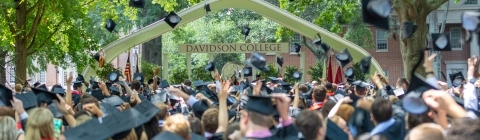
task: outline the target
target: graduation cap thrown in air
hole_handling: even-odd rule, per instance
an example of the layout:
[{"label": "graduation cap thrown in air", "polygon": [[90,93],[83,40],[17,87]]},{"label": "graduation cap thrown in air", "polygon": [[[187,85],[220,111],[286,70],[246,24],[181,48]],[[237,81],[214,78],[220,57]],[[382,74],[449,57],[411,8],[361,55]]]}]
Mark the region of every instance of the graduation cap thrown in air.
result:
[{"label": "graduation cap thrown in air", "polygon": [[423,77],[416,73],[414,73],[411,78],[410,81],[411,82],[407,89],[406,94],[403,99],[402,105],[405,111],[410,113],[413,114],[421,114],[429,110],[429,108],[424,102],[422,96],[425,91],[432,89],[438,89],[433,86],[427,83]]},{"label": "graduation cap thrown in air", "polygon": [[245,106],[245,109],[249,111],[250,111],[264,115],[272,115],[275,109],[274,107],[273,109],[273,104],[271,100],[271,97],[265,96],[248,96],[248,101]]},{"label": "graduation cap thrown in air", "polygon": [[205,67],[205,70],[208,71],[214,71],[215,69],[215,62],[214,61],[210,61],[210,63],[209,61]]},{"label": "graduation cap thrown in air", "polygon": [[382,29],[389,30],[389,16],[392,10],[390,1],[388,0],[362,0],[362,9],[363,21],[366,23],[371,24],[378,27]]},{"label": "graduation cap thrown in air", "polygon": [[15,98],[20,99],[18,100],[22,101],[24,109],[26,110],[36,107],[38,104],[37,98],[34,92],[31,91],[23,94],[15,94]]},{"label": "graduation cap thrown in air", "polygon": [[401,34],[402,39],[411,38],[412,36],[416,31],[418,27],[419,26],[414,23],[415,22],[408,21],[407,22],[403,22],[402,25],[402,36]]},{"label": "graduation cap thrown in air", "polygon": [[360,71],[365,74],[369,74],[370,72],[371,59],[372,57],[370,56],[366,56],[368,57],[364,57],[360,62]]},{"label": "graduation cap thrown in air", "polygon": [[323,44],[322,42],[321,47],[324,52],[325,53],[326,53],[330,50],[330,46],[328,44],[324,43]]},{"label": "graduation cap thrown in air", "polygon": [[343,69],[343,67],[344,67],[351,62],[352,62],[353,59],[348,50],[349,49],[346,49],[341,52],[335,55],[336,58],[340,63]]},{"label": "graduation cap thrown in air", "polygon": [[252,76],[252,67],[247,67],[243,68],[243,73],[244,77]]},{"label": "graduation cap thrown in air", "polygon": [[107,139],[111,136],[115,134],[111,131],[107,127],[103,125],[96,119],[91,119],[83,123],[78,126],[67,129],[66,130],[63,134],[67,140],[77,140],[96,139]]},{"label": "graduation cap thrown in air", "polygon": [[302,78],[303,74],[303,73],[299,71],[295,71],[292,75],[293,78],[299,80]]},{"label": "graduation cap thrown in air", "polygon": [[167,80],[163,79],[165,80],[162,80],[160,84],[160,88],[166,88],[170,86]]},{"label": "graduation cap thrown in air", "polygon": [[283,67],[284,60],[282,56],[278,56],[276,62],[277,60],[277,64],[281,67]]},{"label": "graduation cap thrown in air", "polygon": [[172,11],[173,12],[171,12],[166,16],[165,21],[170,27],[174,28],[182,19],[181,17],[176,14],[176,13]]},{"label": "graduation cap thrown in air", "polygon": [[290,52],[293,53],[299,53],[301,49],[301,45],[297,43],[294,43],[290,48]]},{"label": "graduation cap thrown in air", "polygon": [[144,74],[142,73],[134,73],[133,81],[134,80],[140,81],[140,83],[144,83]]},{"label": "graduation cap thrown in air", "polygon": [[253,52],[251,55],[251,57],[249,59],[245,60],[245,64],[252,67],[260,70],[261,71],[269,71],[269,69],[267,65],[266,66],[266,61],[265,57],[263,57],[260,53],[256,52]]},{"label": "graduation cap thrown in air", "polygon": [[433,50],[438,51],[451,51],[452,49],[450,45],[450,36],[449,34],[441,33],[432,33],[431,35],[433,46]]},{"label": "graduation cap thrown in air", "polygon": [[114,19],[107,19],[106,22],[105,27],[109,32],[113,32],[117,24],[112,20]]},{"label": "graduation cap thrown in air", "polygon": [[12,90],[11,90],[3,85],[4,84],[0,84],[0,106],[7,106],[11,107],[12,106],[10,101],[13,100]]},{"label": "graduation cap thrown in air", "polygon": [[113,72],[112,72],[108,74],[109,81],[113,83],[117,82],[120,76],[120,73],[117,71]]},{"label": "graduation cap thrown in air", "polygon": [[462,23],[462,27],[468,31],[478,31],[478,29],[480,22],[480,11],[466,11],[462,13],[461,18]]},{"label": "graduation cap thrown in air", "polygon": [[350,67],[345,70],[345,74],[344,74],[347,79],[354,79],[355,70],[351,67]]},{"label": "graduation cap thrown in air", "polygon": [[145,6],[145,0],[130,0],[129,5],[129,6],[137,8],[144,8]]},{"label": "graduation cap thrown in air", "polygon": [[462,72],[460,70],[459,72],[451,74],[449,74],[449,77],[451,82],[454,87],[456,87],[460,86],[465,79]]}]

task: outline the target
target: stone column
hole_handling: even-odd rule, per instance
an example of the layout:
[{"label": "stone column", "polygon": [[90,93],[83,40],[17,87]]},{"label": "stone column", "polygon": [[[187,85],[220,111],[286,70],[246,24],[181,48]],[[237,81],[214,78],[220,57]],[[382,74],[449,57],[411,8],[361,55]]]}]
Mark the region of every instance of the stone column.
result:
[{"label": "stone column", "polygon": [[164,53],[163,55],[162,66],[162,77],[160,78],[167,80],[169,79],[168,70],[168,53]]},{"label": "stone column", "polygon": [[191,53],[186,53],[186,61],[187,65],[186,63],[187,69],[186,68],[188,75],[188,79],[191,79]]}]

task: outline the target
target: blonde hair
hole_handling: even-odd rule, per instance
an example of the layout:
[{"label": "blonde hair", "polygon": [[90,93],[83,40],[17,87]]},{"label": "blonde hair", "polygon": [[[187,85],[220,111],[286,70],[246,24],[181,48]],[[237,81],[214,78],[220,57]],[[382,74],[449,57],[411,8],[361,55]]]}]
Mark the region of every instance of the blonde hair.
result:
[{"label": "blonde hair", "polygon": [[182,115],[180,114],[176,114],[168,117],[166,119],[162,128],[163,131],[168,131],[172,133],[176,134],[184,139],[190,139],[190,125],[189,121]]},{"label": "blonde hair", "polygon": [[348,104],[344,104],[340,105],[340,106],[338,110],[341,110],[337,112],[336,115],[343,119],[343,120],[348,121],[350,117],[353,113],[354,111],[354,107]]},{"label": "blonde hair", "polygon": [[54,119],[53,115],[50,110],[49,110],[45,108],[34,108],[28,113],[30,117],[28,119],[26,127],[26,132],[25,139],[30,140],[38,140],[44,138],[54,138],[54,126],[53,119]]},{"label": "blonde hair", "polygon": [[21,92],[23,88],[24,87],[20,84],[16,84],[15,86],[15,90],[14,88],[15,92]]},{"label": "blonde hair", "polygon": [[399,100],[399,98],[398,97],[394,95],[390,95],[389,97],[389,101],[393,103]]},{"label": "blonde hair", "polygon": [[18,133],[19,133],[16,127],[16,123],[14,119],[8,116],[0,116],[0,124],[3,124],[1,125],[0,126],[0,139],[3,140],[16,140],[17,138]]}]

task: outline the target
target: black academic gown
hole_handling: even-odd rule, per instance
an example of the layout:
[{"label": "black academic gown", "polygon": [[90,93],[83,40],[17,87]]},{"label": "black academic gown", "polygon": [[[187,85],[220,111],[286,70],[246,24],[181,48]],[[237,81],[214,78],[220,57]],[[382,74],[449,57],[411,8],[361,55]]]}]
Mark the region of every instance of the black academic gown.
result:
[{"label": "black academic gown", "polygon": [[390,140],[403,140],[407,133],[407,130],[405,128],[405,123],[404,119],[399,118],[395,117],[394,117],[396,121],[395,122],[392,126],[389,127],[384,131],[378,134],[380,134],[386,136]]},{"label": "black academic gown", "polygon": [[364,109],[360,108],[355,108],[355,109],[347,123],[348,123],[349,126],[353,126],[356,130],[357,131],[357,135],[360,135],[364,133],[369,132],[375,127],[374,123],[372,122],[370,116],[370,112]]},{"label": "black academic gown", "polygon": [[299,131],[297,130],[293,124],[286,126],[285,127],[276,129],[276,131],[272,133],[272,136],[264,138],[247,137],[241,138],[244,140],[252,140],[250,139],[257,140],[299,140],[298,135]]}]

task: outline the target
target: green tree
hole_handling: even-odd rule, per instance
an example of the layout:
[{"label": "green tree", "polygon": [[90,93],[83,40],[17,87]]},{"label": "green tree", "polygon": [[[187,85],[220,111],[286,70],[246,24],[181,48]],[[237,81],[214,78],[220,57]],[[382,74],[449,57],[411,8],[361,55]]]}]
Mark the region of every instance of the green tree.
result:
[{"label": "green tree", "polygon": [[[106,63],[103,67],[96,70],[96,75],[98,76],[99,80],[103,81],[107,81],[109,80],[108,75],[113,72],[117,72],[123,75],[123,72],[119,69],[115,68],[114,65],[110,63]],[[87,78],[86,76],[85,78]]]},{"label": "green tree", "polygon": [[[16,1],[5,1],[0,4],[0,17],[4,18],[0,22],[0,33],[3,37],[0,40],[0,46],[14,54],[10,56],[15,67],[16,83],[20,83],[27,78],[27,69],[32,71],[45,70],[48,63],[65,67],[71,67],[71,64],[75,64],[78,69],[82,69],[95,61],[91,59],[91,51],[96,51],[103,45],[118,38],[118,34],[112,34],[103,29],[105,20],[111,18],[118,23],[117,31],[124,32],[124,29],[130,29],[132,25],[130,21],[136,18],[136,9],[128,6],[129,1],[118,1],[113,2],[109,0],[62,0],[53,2],[42,0],[21,0]],[[35,67],[34,62],[39,64],[39,68]]]},{"label": "green tree", "polygon": [[315,64],[315,66],[310,66],[308,71],[307,72],[308,75],[310,75],[312,80],[317,80],[315,79],[323,78],[323,62],[319,61],[318,60]]},{"label": "green tree", "polygon": [[182,83],[185,79],[188,79],[188,74],[186,70],[186,68],[178,68],[176,69],[172,69],[169,71],[173,73],[169,75],[169,83],[172,84],[178,84]]},{"label": "green tree", "polygon": [[360,63],[355,63],[353,64],[354,74],[354,79],[356,80],[360,80],[364,81],[364,80],[368,79],[368,75],[365,74],[360,71]]},{"label": "green tree", "polygon": [[[158,66],[154,64],[144,61],[141,61],[140,69],[143,74],[144,74],[146,82],[147,81],[149,81],[147,80],[153,78],[154,69],[155,70]],[[160,72],[156,74],[159,76],[163,72],[159,71]]]},{"label": "green tree", "polygon": [[295,79],[293,76],[293,73],[299,70],[298,69],[296,66],[286,66],[284,69],[285,73],[284,74],[283,80],[292,85],[297,82],[299,81],[299,79]]},{"label": "green tree", "polygon": [[203,65],[196,65],[192,70],[192,79],[195,80],[212,81],[213,79],[210,72],[205,70]]},{"label": "green tree", "polygon": [[270,63],[266,65],[269,69],[269,71],[262,72],[258,72],[263,78],[268,79],[268,77],[277,77],[279,74],[278,70],[275,63]]}]

